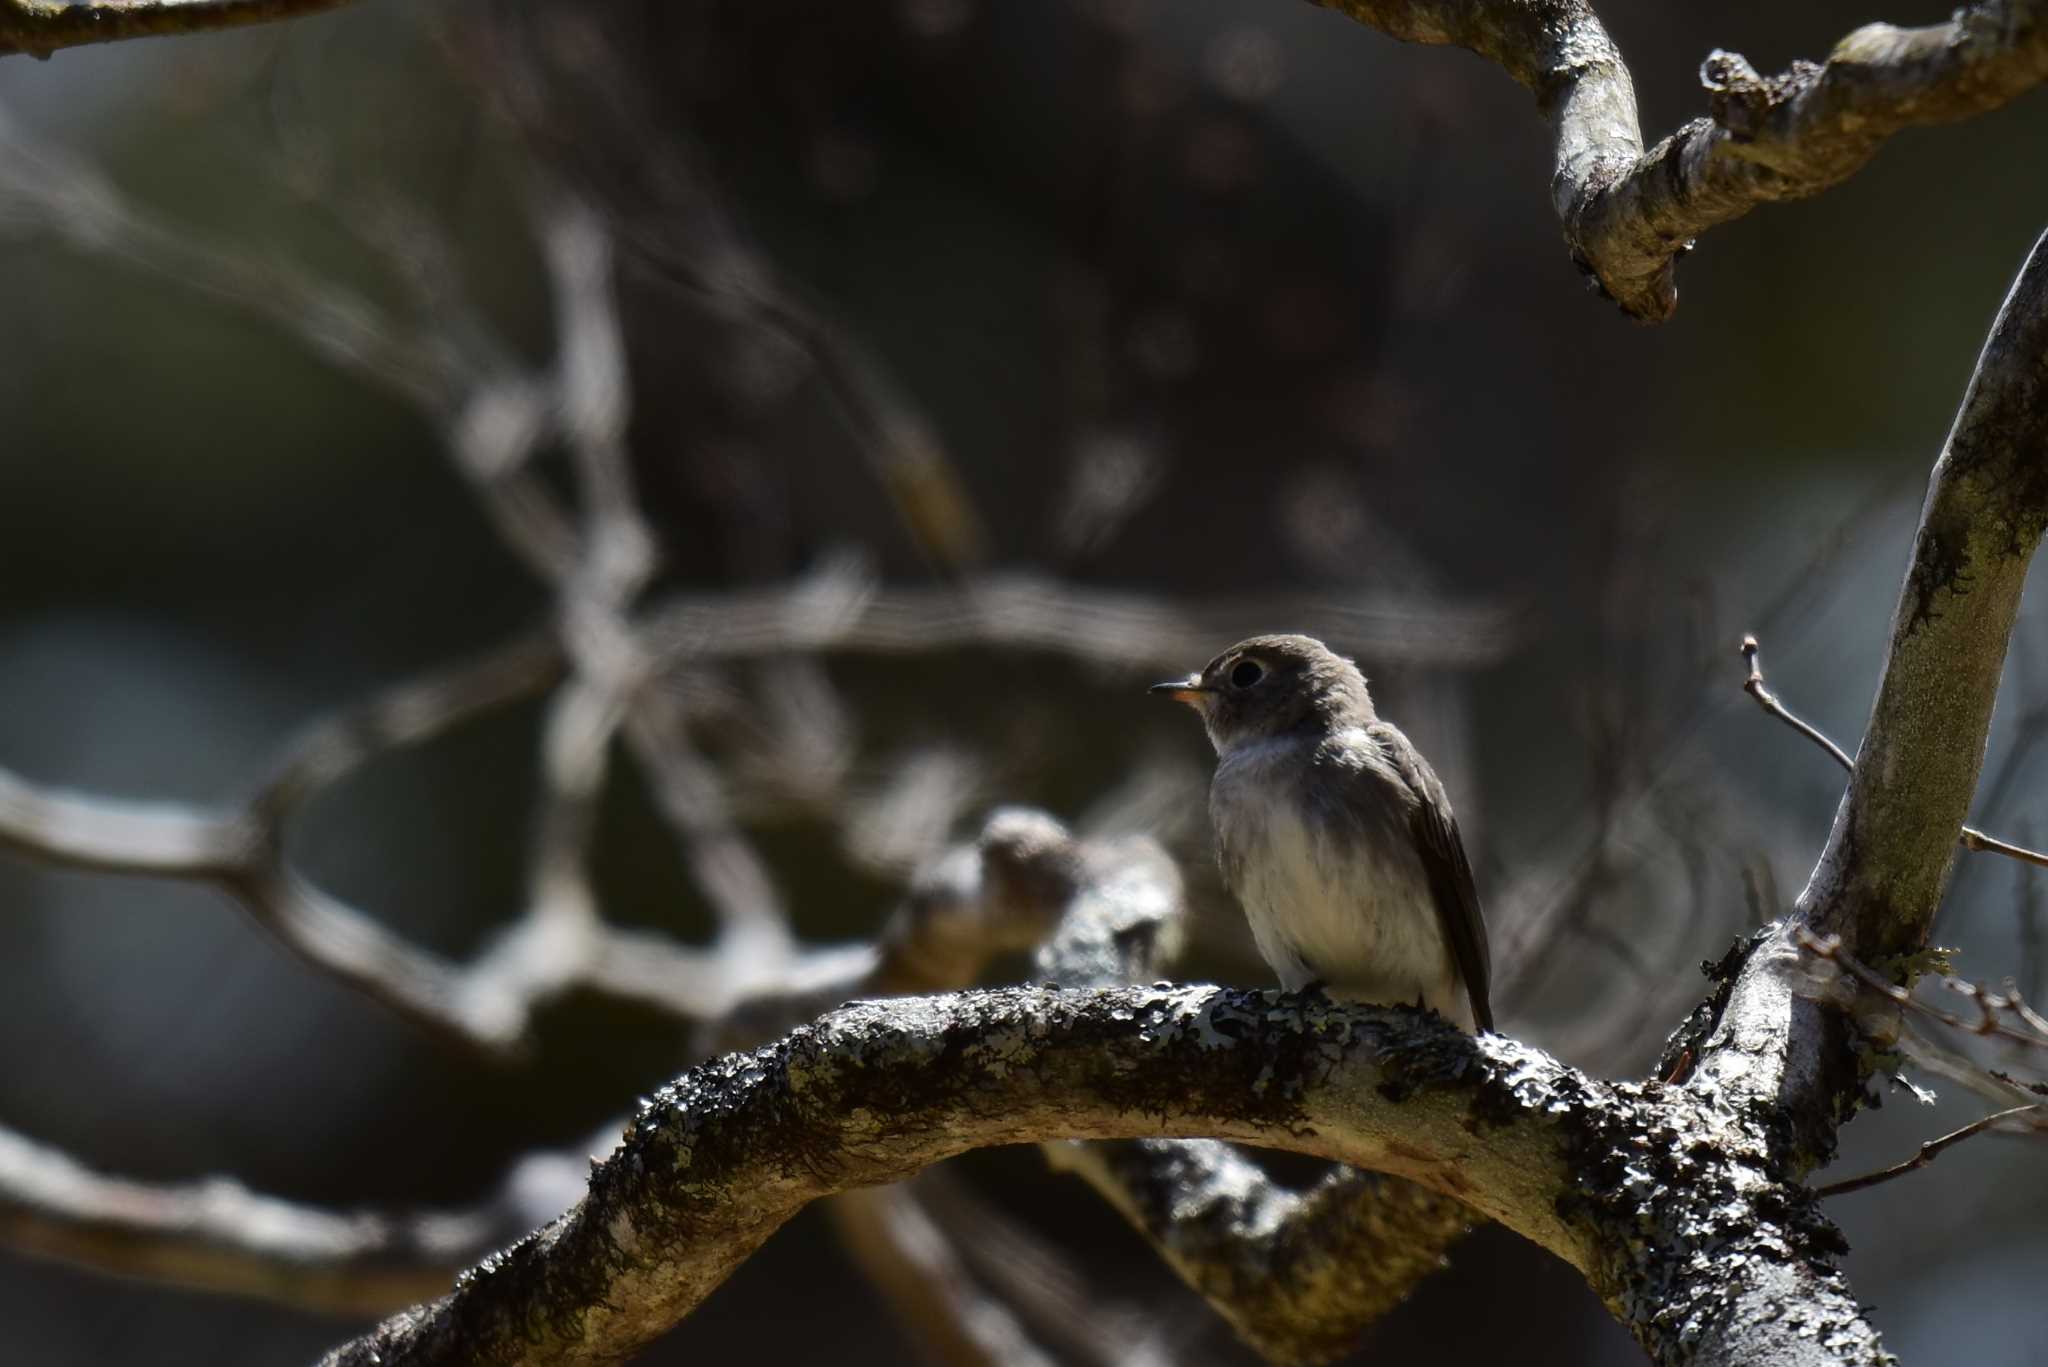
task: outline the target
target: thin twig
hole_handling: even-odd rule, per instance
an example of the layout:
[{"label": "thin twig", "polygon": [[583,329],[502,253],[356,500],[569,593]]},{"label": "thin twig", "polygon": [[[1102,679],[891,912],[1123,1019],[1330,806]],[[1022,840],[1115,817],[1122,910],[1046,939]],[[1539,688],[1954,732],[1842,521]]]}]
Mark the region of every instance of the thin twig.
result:
[{"label": "thin twig", "polygon": [[[1791,712],[1765,684],[1759,661],[1759,645],[1755,635],[1745,635],[1739,649],[1749,668],[1743,687],[1767,714],[1777,718],[1828,753],[1847,772],[1854,773],[1855,763],[1844,750],[1817,728]],[[1999,854],[2041,867],[2048,867],[2048,854],[1993,837],[1966,824],[1960,831],[1958,842],[1969,851]]]},{"label": "thin twig", "polygon": [[[1838,966],[1867,988],[1898,1007],[1929,1018],[1947,1027],[1982,1037],[1993,1037],[2033,1049],[2048,1050],[2048,1022],[2016,992],[1996,993],[1961,978],[1945,975],[1940,980],[1946,989],[1970,1000],[1977,1010],[1974,1017],[1959,1016],[1924,1001],[1845,950],[1839,936],[1818,936],[1800,926],[1795,937],[1800,948],[1814,957]],[[2021,1022],[2020,1027],[2007,1023],[2002,1013],[2009,1013]]]},{"label": "thin twig", "polygon": [[1741,653],[1749,669],[1743,687],[1767,714],[1775,717],[1824,750],[1847,772],[1853,772],[1855,762],[1845,751],[1817,728],[1792,713],[1765,684],[1759,658],[1759,644],[1755,635],[1745,635],[1740,646]]},{"label": "thin twig", "polygon": [[[2043,923],[2040,879],[2030,866],[2019,870],[2016,892],[2016,908],[2020,954],[2020,968],[2016,992],[2023,991],[2027,997],[2038,997],[2042,989],[2043,951]],[[2023,825],[2021,833],[2024,838],[2030,834],[2029,829]]]},{"label": "thin twig", "polygon": [[1998,1128],[2002,1123],[2042,1109],[2040,1104],[2017,1106],[1988,1115],[1938,1138],[1924,1142],[1914,1156],[1886,1168],[1816,1188],[1814,1195],[1825,1198],[1865,1189],[1899,1177],[1926,1166],[1943,1151],[1974,1135]]}]

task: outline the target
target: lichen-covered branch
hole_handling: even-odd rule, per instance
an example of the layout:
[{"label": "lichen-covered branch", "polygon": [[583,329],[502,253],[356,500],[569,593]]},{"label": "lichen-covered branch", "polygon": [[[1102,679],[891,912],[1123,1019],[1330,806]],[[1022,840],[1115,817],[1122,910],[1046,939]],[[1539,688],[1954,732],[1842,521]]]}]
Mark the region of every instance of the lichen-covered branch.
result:
[{"label": "lichen-covered branch", "polygon": [[1763,1105],[1775,1116],[1784,1170],[1797,1176],[1832,1154],[1836,1129],[1858,1103],[1869,1062],[1852,1049],[1846,1020],[1810,995],[1800,939],[1819,934],[1911,981],[1910,955],[1924,948],[1975,789],[2028,563],[2048,518],[2048,285],[2048,236],[2034,247],[1996,318],[1943,453],[1935,464],[1897,607],[1880,690],[1827,844],[1789,921],[1774,927],[1751,948],[1700,1048],[1690,1085],[1739,1105]]},{"label": "lichen-covered branch", "polygon": [[[1401,1179],[1338,1167],[1307,1194],[1287,1190],[1225,1144],[1199,1139],[1161,1139],[1120,1143],[1044,1145],[1050,1166],[1080,1176],[1152,1243],[1171,1268],[1209,1301],[1245,1341],[1274,1364],[1320,1363],[1354,1348],[1359,1336],[1442,1264],[1443,1251],[1470,1230],[1473,1213],[1458,1201]],[[1143,843],[1095,861],[1106,874],[1076,886],[1068,912],[1036,958],[1041,978],[1067,989],[1149,980],[1165,970],[1177,947],[1182,912],[1178,874]]]},{"label": "lichen-covered branch", "polygon": [[1956,121],[1997,107],[2048,78],[2048,27],[2036,0],[1987,0],[1960,7],[1949,22],[1911,30],[1870,23],[1839,41],[1824,63],[1801,61],[1775,77],[1762,77],[1740,55],[1716,50],[1701,66],[1711,110],[1645,152],[1630,73],[1592,7],[1583,0],[1314,0],[1369,26],[1408,41],[1462,46],[1494,62],[1535,93],[1552,126],[1556,145],[1550,193],[1574,257],[1630,315],[1649,322],[1668,318],[1676,307],[1674,263],[1702,231],[1742,216],[1761,204],[1815,195],[1856,173],[1891,135],[1907,127]]},{"label": "lichen-covered branch", "polygon": [[562,671],[560,652],[546,640],[525,636],[470,661],[397,685],[316,723],[287,745],[248,800],[224,811],[128,802],[49,789],[0,768],[0,847],[60,866],[208,883],[235,897],[259,925],[299,958],[450,1042],[500,1056],[522,1048],[533,1008],[575,985],[652,1006],[687,1020],[712,1019],[772,981],[836,975],[867,959],[864,949],[827,947],[801,951],[783,965],[765,963],[733,946],[690,947],[649,932],[546,916],[519,923],[475,962],[457,964],[414,944],[370,915],[299,878],[285,857],[285,826],[310,798],[378,755],[451,729],[477,715],[530,694]]},{"label": "lichen-covered branch", "polygon": [[394,1319],[327,1358],[333,1366],[443,1362],[563,1363],[613,1360],[668,1329],[804,1203],[843,1189],[897,1180],[974,1146],[1047,1140],[1209,1136],[1280,1147],[1406,1177],[1504,1223],[1578,1267],[1660,1362],[1879,1363],[1878,1344],[1828,1260],[1839,1244],[1804,1192],[1770,1179],[1764,1146],[1734,1113],[1679,1091],[1595,1082],[1509,1039],[1472,1039],[1414,1010],[1344,1007],[1319,999],[1188,986],[1075,992],[1031,987],[847,1006],[767,1047],[702,1064],[656,1096],[635,1120],[576,1211],[465,1275],[451,1296]]},{"label": "lichen-covered branch", "polygon": [[23,52],[45,57],[61,48],[142,37],[208,32],[309,15],[342,6],[350,0],[124,0],[120,3],[87,3],[82,0],[0,0],[0,54]]},{"label": "lichen-covered branch", "polygon": [[1444,1266],[1444,1252],[1469,1232],[1475,1215],[1459,1201],[1399,1178],[1339,1166],[1308,1192],[1287,1191],[1226,1144],[1200,1139],[1153,1139],[1114,1144],[1048,1144],[1051,1165],[1083,1178],[1149,1239],[1169,1266],[1205,1297],[1267,1361],[1279,1364],[1325,1363],[1354,1350],[1363,1331],[1400,1303],[1419,1282]]}]

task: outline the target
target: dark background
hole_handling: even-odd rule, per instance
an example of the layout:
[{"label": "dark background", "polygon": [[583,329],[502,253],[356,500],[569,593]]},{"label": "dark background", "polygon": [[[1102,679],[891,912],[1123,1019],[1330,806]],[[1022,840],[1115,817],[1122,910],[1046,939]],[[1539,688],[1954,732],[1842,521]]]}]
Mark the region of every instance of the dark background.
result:
[{"label": "dark background", "polygon": [[[0,62],[1,159],[50,145],[89,157],[136,203],[197,234],[385,293],[390,279],[335,206],[404,203],[448,237],[458,284],[522,353],[548,351],[548,299],[519,188],[535,166],[593,198],[620,229],[638,483],[673,586],[776,583],[853,548],[893,583],[938,582],[960,567],[1024,568],[1175,599],[1272,591],[1404,595],[1499,607],[1508,627],[1480,669],[1360,659],[1383,702],[1444,771],[1468,827],[1505,985],[1503,1028],[1611,1074],[1641,1073],[1748,911],[1742,871],[1789,902],[1828,830],[1841,774],[1744,699],[1733,641],[1757,628],[1778,690],[1846,745],[1864,721],[1919,495],[1990,319],[2048,211],[2043,96],[1959,127],[1905,133],[1847,185],[1716,230],[1682,266],[1677,320],[1645,329],[1582,289],[1547,203],[1548,137],[1527,93],[1469,53],[1405,46],[1294,0],[649,4],[503,11],[372,3],[291,25]],[[0,196],[0,763],[39,781],[121,797],[229,801],[304,720],[537,620],[544,592],[502,551],[425,423],[237,309],[52,241]],[[690,1061],[676,1026],[584,998],[548,1009],[534,1060],[498,1073],[451,1053],[281,952],[220,896],[181,886],[53,872],[0,860],[0,1122],[108,1171],[173,1182],[226,1172],[263,1191],[332,1205],[452,1205],[484,1195],[519,1153],[580,1138]],[[857,729],[863,773],[943,752],[975,778],[961,832],[994,800],[1037,802],[1071,820],[1148,825],[1185,856],[1201,922],[1188,974],[1265,981],[1207,867],[1201,736],[1131,676],[1049,653],[961,651],[825,662]],[[312,878],[439,950],[470,953],[518,902],[538,705],[498,714],[354,774],[294,823],[294,857]],[[1837,1199],[1853,1285],[1907,1362],[2032,1362],[2047,1335],[2044,1153],[1994,1136],[1900,1183]],[[306,1361],[360,1326],[233,1300],[127,1284],[0,1254],[0,1314],[24,1363]],[[740,241],[924,418],[983,535],[950,559],[910,530],[832,393],[802,359],[723,318],[689,279],[718,240]],[[1489,1229],[1366,1343],[1361,1360],[1631,1362],[1636,1350],[1566,1267]],[[791,1224],[646,1360],[898,1361],[906,1342],[814,1212]],[[1772,71],[1878,16],[1854,5],[1608,6],[1653,139],[1703,109],[1695,67],[1717,45]],[[1100,1289],[1167,1310],[1188,1360],[1245,1358],[1106,1208],[1020,1150],[958,1163],[975,1188],[1059,1243]],[[808,939],[871,935],[899,887],[841,858],[829,820],[765,809],[749,817]],[[608,792],[598,869],[608,915],[697,936],[707,923],[629,770]],[[2018,868],[1965,855],[1938,935],[1972,977],[2023,974]],[[1903,1095],[1846,1131],[1839,1174],[1863,1171],[1980,1112],[1967,1096],[1925,1110]],[[2042,685],[2043,617],[2030,606],[2016,638],[1992,770]],[[2014,839],[2044,834],[2036,766],[1976,821]],[[1578,928],[1523,941],[1564,900]]]}]

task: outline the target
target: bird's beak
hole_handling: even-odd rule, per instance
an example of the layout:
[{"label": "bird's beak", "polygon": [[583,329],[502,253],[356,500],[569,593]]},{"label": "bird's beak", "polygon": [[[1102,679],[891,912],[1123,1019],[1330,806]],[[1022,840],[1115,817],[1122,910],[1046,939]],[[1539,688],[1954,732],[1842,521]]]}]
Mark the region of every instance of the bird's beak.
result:
[{"label": "bird's beak", "polygon": [[1192,675],[1184,679],[1164,682],[1153,685],[1148,691],[1154,694],[1167,695],[1176,701],[1197,707],[1213,690],[1200,684],[1200,675]]}]

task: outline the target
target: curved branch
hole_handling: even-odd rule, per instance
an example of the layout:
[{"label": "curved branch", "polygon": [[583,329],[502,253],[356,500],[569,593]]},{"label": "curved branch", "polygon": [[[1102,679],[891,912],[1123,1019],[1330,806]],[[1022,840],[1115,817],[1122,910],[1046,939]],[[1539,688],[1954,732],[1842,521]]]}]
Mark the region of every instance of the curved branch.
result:
[{"label": "curved branch", "polygon": [[515,1164],[496,1196],[472,1210],[391,1214],[331,1210],[266,1196],[223,1177],[178,1186],[140,1182],[94,1172],[63,1153],[0,1128],[0,1242],[11,1250],[153,1282],[254,1297],[301,1308],[355,1316],[381,1314],[443,1291],[459,1269],[574,1202],[583,1169],[582,1155],[533,1154]]},{"label": "curved branch", "polygon": [[1911,952],[1924,944],[1949,874],[1958,837],[1977,786],[1994,705],[2029,563],[2048,521],[2048,235],[2036,244],[1997,316],[1930,484],[1896,612],[1882,683],[1829,842],[1800,901],[1813,931],[1836,935],[1866,960]]},{"label": "curved branch", "polygon": [[[1403,1180],[1337,1167],[1306,1195],[1285,1189],[1225,1144],[1199,1139],[1158,1139],[1119,1144],[1044,1144],[1050,1167],[1078,1175],[1153,1244],[1167,1264],[1268,1361],[1281,1364],[1325,1363],[1351,1350],[1362,1333],[1442,1265],[1442,1252],[1468,1232],[1474,1217],[1459,1201]],[[1068,990],[1151,979],[1163,970],[1176,952],[1183,912],[1178,871],[1150,842],[1139,838],[1098,851],[1094,877],[1036,957],[1038,974]]]},{"label": "curved branch", "polygon": [[1741,55],[1716,50],[1701,65],[1712,117],[1695,120],[1645,152],[1629,71],[1591,6],[1582,0],[1313,0],[1402,40],[1464,47],[1496,63],[1536,94],[1556,134],[1551,196],[1574,256],[1628,315],[1661,322],[1677,307],[1673,265],[1698,234],[1766,203],[1815,195],[1856,173],[1891,135],[1907,127],[1956,121],[1998,107],[2048,78],[2048,27],[2035,0],[1986,0],[1959,8],[1949,23],[1913,29],[1867,24],[1838,43],[1824,64],[1800,61],[1776,77],[1762,78]]},{"label": "curved branch", "polygon": [[1354,1350],[1363,1331],[1403,1301],[1416,1284],[1444,1266],[1444,1251],[1467,1234],[1475,1217],[1460,1201],[1400,1179],[1337,1166],[1305,1194],[1287,1191],[1226,1144],[1198,1139],[1047,1145],[1051,1166],[1081,1176],[1149,1239],[1169,1266],[1207,1299],[1266,1361],[1279,1364],[1327,1363]]},{"label": "curved branch", "polygon": [[1840,1246],[1805,1192],[1770,1181],[1760,1166],[1764,1148],[1727,1109],[1659,1089],[1599,1083],[1509,1039],[1472,1039],[1415,1010],[1345,1007],[1317,998],[1189,986],[1076,992],[1023,988],[847,1006],[755,1053],[725,1056],[694,1069],[648,1102],[575,1211],[465,1275],[449,1297],[396,1318],[328,1357],[331,1366],[444,1362],[559,1363],[615,1360],[670,1328],[805,1203],[847,1188],[894,1181],[976,1146],[1061,1139],[1216,1136],[1289,1149],[1407,1177],[1504,1223],[1575,1265],[1660,1362],[1879,1363],[1883,1354],[1827,1257]]}]

